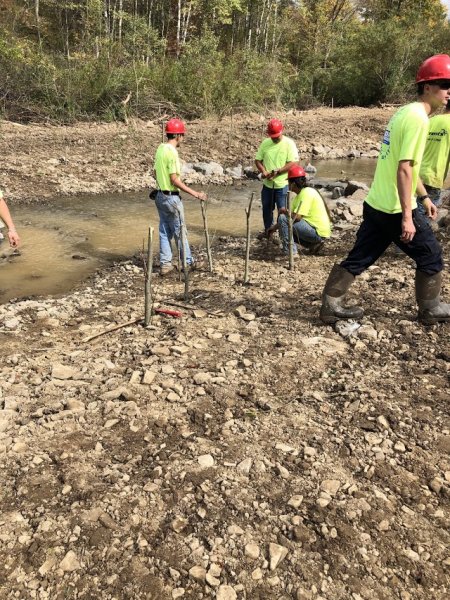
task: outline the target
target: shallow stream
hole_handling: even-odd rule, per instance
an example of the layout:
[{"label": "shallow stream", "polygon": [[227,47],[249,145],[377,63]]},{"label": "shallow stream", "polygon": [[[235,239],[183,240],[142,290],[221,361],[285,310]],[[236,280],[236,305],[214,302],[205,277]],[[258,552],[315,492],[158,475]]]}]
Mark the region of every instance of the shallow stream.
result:
[{"label": "shallow stream", "polygon": [[[153,202],[147,198],[146,192],[110,195],[87,195],[57,199],[46,205],[13,206],[14,220],[22,239],[20,256],[13,256],[7,259],[1,258],[1,254],[10,254],[6,240],[0,246],[0,302],[35,295],[53,295],[66,292],[101,266],[121,258],[128,257],[141,250],[146,239],[149,225],[155,228],[155,253],[157,257],[157,241],[158,216]],[[261,213],[259,195],[261,183],[247,180],[244,184],[229,187],[211,186],[206,190],[212,200],[208,204],[208,222],[213,245],[221,235],[245,236],[246,219],[244,211],[253,190],[256,194],[251,223],[253,232],[261,229]],[[332,179],[344,177],[370,183],[377,161],[370,159],[317,161],[317,177]],[[201,212],[199,202],[184,195],[184,202],[190,243],[195,246],[204,245]]]}]

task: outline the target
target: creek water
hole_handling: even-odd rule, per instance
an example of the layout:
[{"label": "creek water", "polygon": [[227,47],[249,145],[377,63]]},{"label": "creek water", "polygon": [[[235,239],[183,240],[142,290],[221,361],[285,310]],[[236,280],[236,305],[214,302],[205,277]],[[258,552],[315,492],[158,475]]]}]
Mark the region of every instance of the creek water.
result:
[{"label": "creek water", "polygon": [[[12,206],[14,219],[22,240],[20,255],[11,257],[6,240],[0,246],[0,302],[37,295],[57,295],[68,291],[100,267],[113,261],[130,256],[142,249],[150,225],[155,228],[155,257],[158,249],[158,217],[154,202],[148,199],[146,191],[138,193],[75,196],[58,198],[47,204]],[[224,187],[211,185],[207,190],[211,200],[208,204],[208,217],[211,241],[213,246],[221,235],[245,236],[246,222],[244,209],[248,204],[251,193],[255,192],[251,223],[253,233],[261,228],[261,212],[259,196],[261,185],[258,181],[247,181],[241,185]],[[344,177],[370,183],[377,161],[370,159],[317,161],[317,177],[333,179]],[[201,212],[199,202],[184,195],[186,219],[190,243],[195,246],[204,246]],[[10,255],[5,260],[2,255]]]}]

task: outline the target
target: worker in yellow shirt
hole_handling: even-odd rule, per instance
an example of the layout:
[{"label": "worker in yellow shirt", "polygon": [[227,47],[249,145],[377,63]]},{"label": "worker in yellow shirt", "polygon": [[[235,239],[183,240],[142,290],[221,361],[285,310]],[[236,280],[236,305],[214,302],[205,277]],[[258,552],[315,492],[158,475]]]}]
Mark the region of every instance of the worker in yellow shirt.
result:
[{"label": "worker in yellow shirt", "polygon": [[444,113],[434,116],[430,120],[427,141],[420,170],[420,178],[424,186],[423,193],[418,196],[420,203],[429,198],[435,207],[441,206],[441,191],[448,173],[450,157],[450,101],[449,99]]},{"label": "worker in yellow shirt", "polygon": [[14,248],[18,246],[20,242],[20,239],[15,227],[8,207],[4,198],[2,190],[0,190],[0,223],[2,220],[8,229],[8,237],[10,246]]},{"label": "worker in yellow shirt", "polygon": [[294,141],[283,134],[283,123],[278,119],[272,119],[268,122],[267,129],[268,137],[263,140],[259,147],[255,157],[255,163],[256,167],[263,177],[263,185],[261,196],[264,230],[260,237],[269,238],[272,232],[274,206],[279,210],[286,206],[286,198],[288,190],[287,179],[287,173],[290,167],[297,163],[299,159],[298,151]]},{"label": "worker in yellow shirt", "polygon": [[[323,246],[326,239],[330,238],[332,226],[330,214],[324,200],[317,190],[307,185],[306,174],[302,166],[294,165],[288,170],[288,180],[289,190],[297,194],[291,205],[293,225],[293,237],[295,242],[309,249],[309,255],[317,254]],[[289,228],[286,208],[281,208],[278,223],[283,251],[287,255],[289,246]],[[298,253],[294,242],[294,254]]]},{"label": "worker in yellow shirt", "polygon": [[195,191],[183,183],[180,176],[181,172],[181,167],[177,149],[180,145],[185,135],[185,125],[180,119],[172,118],[166,123],[165,130],[167,137],[167,142],[159,145],[155,157],[154,166],[158,188],[155,199],[156,206],[159,214],[160,262],[160,275],[165,275],[173,271],[171,242],[174,237],[181,258],[185,252],[187,265],[193,266],[193,259],[186,235],[185,249],[181,247],[181,227],[185,227],[184,220],[184,210],[180,195],[181,190],[200,200],[207,200],[207,194]]},{"label": "worker in yellow shirt", "polygon": [[419,172],[427,139],[430,113],[445,106],[450,98],[450,56],[441,54],[433,56],[423,62],[419,69],[416,77],[418,100],[399,109],[392,117],[384,134],[373,182],[364,204],[363,221],[358,231],[355,244],[348,256],[341,264],[334,266],[325,285],[320,316],[325,323],[333,323],[340,319],[362,318],[364,310],[358,306],[348,307],[344,306],[345,295],[356,276],[362,273],[378,259],[392,242],[416,262],[415,287],[419,321],[429,325],[441,321],[450,321],[450,304],[440,302],[443,264],[441,248],[425,216],[417,210],[416,191],[419,178]]}]

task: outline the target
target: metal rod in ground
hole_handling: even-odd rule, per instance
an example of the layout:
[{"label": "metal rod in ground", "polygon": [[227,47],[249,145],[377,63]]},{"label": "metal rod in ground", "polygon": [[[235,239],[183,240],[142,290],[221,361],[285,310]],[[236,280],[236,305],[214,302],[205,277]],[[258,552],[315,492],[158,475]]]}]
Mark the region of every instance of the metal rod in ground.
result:
[{"label": "metal rod in ground", "polygon": [[145,281],[145,314],[144,323],[146,327],[150,324],[151,317],[152,313],[152,280],[153,258],[153,237],[154,231],[153,227],[149,227],[148,237],[147,260],[147,265]]},{"label": "metal rod in ground", "polygon": [[184,301],[187,301],[189,296],[189,269],[186,258],[186,248],[187,242],[186,237],[186,230],[184,222],[181,211],[177,211],[179,212],[180,225],[181,239],[181,245],[180,249],[182,261],[182,265],[184,276]]},{"label": "metal rod in ground", "polygon": [[291,211],[290,195],[288,190],[286,200],[286,206],[288,222],[288,232],[289,238],[288,245],[289,267],[291,271],[294,267],[294,251],[293,228],[293,222],[292,218]]},{"label": "metal rod in ground", "polygon": [[201,200],[201,207],[205,237],[207,256],[208,260],[209,270],[212,274],[213,270],[213,266],[209,234],[207,216],[207,210],[205,201]]},{"label": "metal rod in ground", "polygon": [[254,197],[254,192],[252,192],[248,207],[245,209],[247,224],[246,222],[247,227],[246,232],[246,246],[245,261],[244,280],[244,284],[247,284],[249,281],[249,266],[250,244],[250,222],[251,210]]}]

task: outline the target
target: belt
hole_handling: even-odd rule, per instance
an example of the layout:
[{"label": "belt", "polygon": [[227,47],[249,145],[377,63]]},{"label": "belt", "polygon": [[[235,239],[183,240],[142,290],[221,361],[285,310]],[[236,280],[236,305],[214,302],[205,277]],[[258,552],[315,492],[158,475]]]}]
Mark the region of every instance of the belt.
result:
[{"label": "belt", "polygon": [[180,195],[179,191],[175,191],[159,190],[162,193],[166,195]]}]

